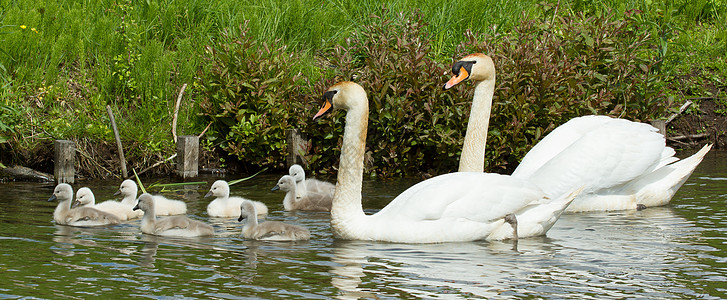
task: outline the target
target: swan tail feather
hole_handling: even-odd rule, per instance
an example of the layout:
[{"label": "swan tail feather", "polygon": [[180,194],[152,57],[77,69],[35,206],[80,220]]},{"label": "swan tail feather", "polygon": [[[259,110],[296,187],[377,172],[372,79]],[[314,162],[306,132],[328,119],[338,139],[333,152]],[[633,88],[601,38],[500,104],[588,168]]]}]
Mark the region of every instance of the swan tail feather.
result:
[{"label": "swan tail feather", "polygon": [[637,202],[648,207],[659,206],[668,204],[672,197],[687,180],[713,146],[709,143],[691,156],[673,163],[665,166],[645,176],[633,184],[630,188],[637,191]]}]

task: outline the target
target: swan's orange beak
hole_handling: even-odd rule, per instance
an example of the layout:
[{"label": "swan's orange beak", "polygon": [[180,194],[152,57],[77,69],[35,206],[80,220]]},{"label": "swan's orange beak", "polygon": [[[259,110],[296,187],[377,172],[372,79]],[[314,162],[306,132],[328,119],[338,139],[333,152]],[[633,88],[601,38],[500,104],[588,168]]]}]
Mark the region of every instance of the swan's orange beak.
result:
[{"label": "swan's orange beak", "polygon": [[325,99],[323,105],[313,118],[313,120],[315,120],[331,110],[332,106],[331,102],[327,99]]},{"label": "swan's orange beak", "polygon": [[453,77],[445,84],[444,89],[448,89],[461,82],[469,77],[469,73],[467,71],[464,67],[461,67],[460,70],[459,74]]}]

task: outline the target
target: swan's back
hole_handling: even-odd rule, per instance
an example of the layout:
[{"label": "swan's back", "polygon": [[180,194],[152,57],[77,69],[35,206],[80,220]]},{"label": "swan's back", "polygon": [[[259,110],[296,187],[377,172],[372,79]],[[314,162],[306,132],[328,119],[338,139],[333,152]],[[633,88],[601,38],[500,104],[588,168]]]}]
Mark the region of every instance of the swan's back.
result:
[{"label": "swan's back", "polygon": [[240,204],[244,201],[248,201],[252,202],[255,206],[257,210],[259,216],[263,216],[267,215],[269,211],[267,207],[264,203],[257,201],[251,200],[241,197],[229,197],[225,198],[218,198],[209,203],[207,207],[207,211],[209,216],[214,217],[239,217],[240,213]]},{"label": "swan's back", "polygon": [[212,226],[203,222],[191,219],[186,216],[180,215],[165,217],[157,219],[155,214],[156,206],[156,202],[150,194],[144,193],[139,197],[138,202],[134,209],[144,211],[144,215],[141,224],[141,232],[148,234],[165,236],[188,237],[207,236],[215,234]]},{"label": "swan's back", "polygon": [[214,235],[214,228],[210,225],[200,221],[192,219],[186,216],[176,215],[178,216],[171,216],[158,219],[155,224],[154,231],[156,235],[165,236],[189,237],[204,236],[209,236]]},{"label": "swan's back", "polygon": [[251,230],[242,236],[249,239],[264,240],[291,241],[300,240],[307,240],[310,238],[310,234],[309,230],[303,227],[291,224],[289,224],[277,221],[265,221],[265,222],[258,224]]},{"label": "swan's back", "polygon": [[335,185],[329,182],[323,181],[313,178],[305,179],[306,183],[307,193],[314,193],[322,195],[325,197],[332,197],[335,192]]},{"label": "swan's back", "polygon": [[332,206],[333,195],[329,193],[323,193],[313,192],[309,191],[306,195],[300,198],[295,201],[291,210],[312,211],[330,211]]},{"label": "swan's back", "polygon": [[113,214],[123,221],[124,220],[139,218],[143,216],[143,212],[139,211],[132,211],[133,206],[126,205],[117,201],[109,200],[95,205],[94,208]]},{"label": "swan's back", "polygon": [[[600,116],[588,116],[574,119],[576,122],[562,126],[565,130],[552,133],[541,142],[545,146],[536,148],[540,143],[529,152],[526,158],[531,154],[538,159],[525,159],[512,175],[515,177],[528,179],[537,184],[551,197],[557,197],[579,186],[585,186],[584,194],[620,186],[644,174],[652,171],[662,164],[666,146],[664,138],[650,125]],[[583,135],[564,134],[560,133],[572,130],[580,126],[590,130],[582,130]],[[578,137],[569,143],[565,142],[566,147],[552,147],[555,141]],[[544,162],[539,159],[549,156],[549,160]],[[568,138],[562,138],[558,136],[571,136]],[[552,136],[556,138],[547,139]]]},{"label": "swan's back", "polygon": [[133,211],[133,205],[127,205],[121,202],[112,200],[105,201],[95,205],[95,196],[90,188],[84,187],[77,191],[76,197],[78,201],[81,201],[83,205],[97,209],[104,212],[112,214],[123,221],[130,219],[142,217],[143,212],[139,211]]},{"label": "swan's back", "polygon": [[121,220],[119,218],[112,214],[89,207],[80,207],[69,210],[65,217],[66,219],[66,224],[72,226],[99,226],[119,224]]},{"label": "swan's back", "polygon": [[574,118],[553,130],[534,146],[525,156],[512,175],[521,178],[527,178],[533,175],[542,166],[586,134],[595,129],[614,119],[607,116],[601,116],[591,115]]},{"label": "swan's back", "polygon": [[459,172],[437,176],[421,182],[404,191],[374,216],[396,219],[423,220],[453,219],[462,218],[478,222],[487,222],[502,218],[506,215],[536,201],[543,199],[544,195],[541,189],[527,181],[504,175],[473,172]]},{"label": "swan's back", "polygon": [[680,161],[675,156],[675,151],[666,145],[664,137],[652,125],[601,116],[587,116],[574,119],[558,128],[548,135],[529,152],[512,176],[530,180],[542,188],[549,197],[558,197],[579,186],[585,186],[584,190],[566,210],[571,211],[598,211],[635,209],[641,205],[648,207],[666,205],[700,162],[712,146],[706,146],[695,155]]},{"label": "swan's back", "polygon": [[169,199],[161,195],[152,195],[155,203],[156,214],[161,216],[172,215],[179,215],[186,214],[187,210],[187,207],[185,202],[178,200]]}]

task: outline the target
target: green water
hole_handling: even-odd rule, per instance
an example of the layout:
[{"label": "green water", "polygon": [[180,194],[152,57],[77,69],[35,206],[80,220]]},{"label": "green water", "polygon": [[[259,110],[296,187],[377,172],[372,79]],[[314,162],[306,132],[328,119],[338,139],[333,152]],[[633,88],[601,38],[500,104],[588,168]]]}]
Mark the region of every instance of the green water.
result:
[{"label": "green water", "polygon": [[[267,174],[231,187],[231,194],[265,202],[270,210],[269,220],[280,220],[309,227],[313,236],[310,241],[294,243],[245,241],[239,237],[241,225],[237,220],[208,218],[205,208],[211,199],[203,197],[210,185],[200,185],[164,195],[187,201],[190,216],[213,224],[218,235],[203,239],[182,239],[162,238],[140,234],[138,219],[107,228],[77,228],[53,225],[52,216],[56,203],[46,202],[54,187],[50,184],[0,182],[0,299],[43,298],[49,299],[130,297],[163,299],[172,298],[228,299],[253,298],[277,299],[384,298],[569,298],[573,299],[670,298],[727,298],[727,217],[724,210],[727,197],[727,153],[711,152],[668,206],[638,211],[573,214],[564,215],[545,237],[520,240],[515,249],[511,242],[479,242],[421,245],[339,241],[332,239],[327,212],[287,213],[282,210],[282,193],[269,192],[281,174]],[[364,206],[368,212],[375,212],[415,180],[364,183]],[[78,182],[73,189],[89,185],[94,191],[98,202],[111,199],[120,182]],[[212,182],[218,178],[208,177],[201,180]]]}]

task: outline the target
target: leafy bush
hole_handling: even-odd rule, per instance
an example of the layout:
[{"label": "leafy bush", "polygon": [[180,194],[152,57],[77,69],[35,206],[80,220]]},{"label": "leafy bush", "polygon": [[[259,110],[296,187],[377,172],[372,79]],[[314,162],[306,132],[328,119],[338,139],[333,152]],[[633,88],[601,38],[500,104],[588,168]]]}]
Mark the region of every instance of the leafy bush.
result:
[{"label": "leafy bush", "polygon": [[[306,155],[312,169],[327,174],[337,163],[344,122],[342,118],[325,118],[321,123],[308,122],[318,103],[315,99],[333,82],[351,79],[362,85],[368,94],[370,111],[365,167],[369,168],[368,174],[387,177],[426,172],[434,174],[452,171],[458,164],[472,97],[471,85],[460,85],[453,91],[442,91],[451,62],[443,63],[433,59],[431,40],[421,14],[416,12],[392,14],[383,9],[382,16],[352,34],[343,45],[336,46],[327,52],[322,73],[327,74],[331,65],[335,74],[314,84],[295,70],[297,55],[289,53],[284,46],[274,47],[255,41],[243,26],[236,35],[226,32],[207,52],[211,69],[200,74],[203,99],[200,103],[203,116],[214,123],[210,135],[224,150],[248,163],[281,166],[285,156],[285,128],[302,128],[311,141],[311,151]],[[487,171],[504,171],[513,168],[529,149],[549,131],[571,118],[586,114],[605,114],[643,121],[663,114],[669,103],[660,91],[662,82],[654,67],[658,62],[654,42],[630,12],[623,18],[607,15],[594,17],[581,14],[570,14],[553,18],[551,22],[525,20],[516,25],[509,35],[467,35],[455,59],[472,52],[483,52],[493,56],[498,71],[495,101],[487,147]]]},{"label": "leafy bush", "polygon": [[285,162],[285,151],[286,129],[298,127],[297,117],[304,115],[305,104],[300,99],[308,84],[295,69],[298,56],[277,43],[270,44],[256,41],[248,33],[247,23],[239,28],[239,32],[223,31],[219,39],[207,47],[206,56],[210,68],[199,74],[200,102],[201,115],[204,119],[212,121],[212,126],[208,134],[208,139],[219,143],[222,149],[248,163],[257,163],[260,167],[267,166],[281,167]]}]

